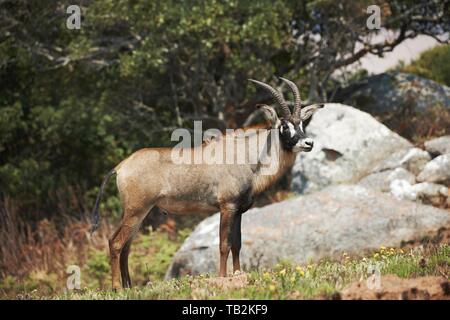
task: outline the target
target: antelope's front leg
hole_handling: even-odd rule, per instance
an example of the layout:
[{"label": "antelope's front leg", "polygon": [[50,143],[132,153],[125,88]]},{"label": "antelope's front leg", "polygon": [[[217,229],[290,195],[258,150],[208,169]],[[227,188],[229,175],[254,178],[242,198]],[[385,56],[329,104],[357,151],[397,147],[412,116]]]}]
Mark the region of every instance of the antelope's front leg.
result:
[{"label": "antelope's front leg", "polygon": [[233,272],[236,273],[236,271],[240,271],[240,260],[239,258],[241,246],[241,224],[242,214],[238,212],[233,220],[232,233],[232,237],[231,248],[233,263]]},{"label": "antelope's front leg", "polygon": [[232,244],[232,231],[233,223],[237,215],[237,211],[234,204],[226,204],[221,206],[220,215],[220,220],[219,237],[220,242],[219,246],[220,252],[220,261],[219,276],[225,277],[227,273],[227,262],[229,254]]}]

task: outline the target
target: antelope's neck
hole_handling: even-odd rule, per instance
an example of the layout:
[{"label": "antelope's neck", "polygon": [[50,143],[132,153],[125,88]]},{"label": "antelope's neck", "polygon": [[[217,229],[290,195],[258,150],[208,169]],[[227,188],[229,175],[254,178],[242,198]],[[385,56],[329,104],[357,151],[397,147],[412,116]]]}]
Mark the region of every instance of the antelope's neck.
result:
[{"label": "antelope's neck", "polygon": [[258,194],[264,191],[278,180],[294,164],[296,157],[296,153],[283,149],[280,144],[276,146],[279,152],[278,161],[271,159],[271,164],[272,168],[265,170],[262,169],[257,171],[253,180],[253,193]]}]

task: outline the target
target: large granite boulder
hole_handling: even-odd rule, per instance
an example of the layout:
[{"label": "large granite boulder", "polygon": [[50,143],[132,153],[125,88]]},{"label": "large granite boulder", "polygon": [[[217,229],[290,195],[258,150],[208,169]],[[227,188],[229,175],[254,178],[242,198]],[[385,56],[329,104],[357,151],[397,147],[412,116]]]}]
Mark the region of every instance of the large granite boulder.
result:
[{"label": "large granite boulder", "polygon": [[[241,253],[241,263],[244,270],[274,266],[279,260],[286,259],[296,263],[305,263],[327,257],[340,256],[343,252],[359,254],[369,249],[376,249],[382,246],[399,246],[402,242],[416,238],[450,225],[450,215],[447,211],[405,200],[398,200],[391,196],[354,185],[331,186],[319,192],[263,207],[251,209],[243,215],[242,224],[243,247]],[[217,273],[218,269],[219,253],[219,215],[215,214],[201,222],[176,253],[165,277],[172,278],[187,274]],[[229,269],[231,270],[231,255]]]},{"label": "large granite boulder", "polygon": [[372,172],[375,167],[394,153],[404,150],[405,154],[413,147],[408,141],[390,130],[367,113],[361,111],[351,107],[339,104],[328,104],[316,113],[305,131],[314,139],[314,148],[310,153],[299,153],[293,169],[292,190],[299,193],[307,193],[321,189],[327,186],[342,183],[353,183]]},{"label": "large granite boulder", "polygon": [[368,77],[339,91],[336,96],[335,100],[347,104],[352,105],[373,115],[400,114],[406,109],[421,113],[431,106],[440,105],[447,109],[450,108],[450,88],[425,78],[412,74],[393,71]]}]

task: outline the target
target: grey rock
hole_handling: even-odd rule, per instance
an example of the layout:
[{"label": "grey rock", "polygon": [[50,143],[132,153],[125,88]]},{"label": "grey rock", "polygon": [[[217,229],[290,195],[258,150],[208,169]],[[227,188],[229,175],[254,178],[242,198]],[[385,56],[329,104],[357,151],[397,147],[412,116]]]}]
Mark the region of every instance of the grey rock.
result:
[{"label": "grey rock", "polygon": [[311,152],[299,154],[293,168],[292,190],[299,193],[307,193],[321,189],[327,186],[342,183],[355,183],[368,174],[382,161],[395,152],[402,150],[408,150],[413,147],[409,142],[390,130],[367,113],[361,111],[351,107],[339,104],[328,104],[316,113],[305,131],[314,139],[314,147]]},{"label": "grey rock", "polygon": [[416,193],[419,200],[424,203],[435,205],[441,205],[445,202],[449,195],[449,190],[446,186],[438,184],[425,182],[414,185],[413,187]]},{"label": "grey rock", "polygon": [[416,184],[412,185],[408,182],[404,180],[395,180],[390,184],[391,192],[396,198],[408,200],[419,201],[428,204],[437,205],[444,204],[449,195],[449,190],[446,186],[438,184],[426,182]]},{"label": "grey rock", "polygon": [[346,88],[337,93],[335,100],[346,104],[352,105],[373,115],[396,114],[401,114],[402,110],[406,109],[418,112],[422,112],[426,110],[430,107],[438,104],[446,108],[450,108],[450,88],[425,78],[412,74],[410,74],[394,71],[389,72],[367,77],[361,81]]},{"label": "grey rock", "polygon": [[413,148],[408,151],[408,153],[401,159],[400,163],[402,166],[414,174],[417,175],[422,171],[426,164],[428,162],[432,159],[429,153],[421,149],[417,148]]},{"label": "grey rock", "polygon": [[374,173],[395,168],[402,167],[406,169],[416,175],[417,175],[422,171],[426,164],[428,162],[432,159],[429,153],[421,149],[417,148],[412,148],[410,149],[405,149],[399,150],[393,153],[379,163],[372,171]]},{"label": "grey rock", "polygon": [[450,180],[450,154],[445,154],[437,157],[427,163],[424,168],[417,177],[417,181],[422,182],[437,182],[448,183]]},{"label": "grey rock", "polygon": [[390,194],[391,194],[397,199],[401,200],[405,200],[416,201],[418,198],[417,192],[414,189],[411,183],[405,180],[401,179],[396,179],[391,182],[390,187]]},{"label": "grey rock", "polygon": [[[301,264],[327,257],[338,257],[344,252],[359,254],[365,250],[378,249],[381,245],[397,247],[404,241],[419,237],[450,224],[450,216],[447,211],[409,201],[395,199],[391,196],[358,186],[350,185],[331,186],[319,192],[263,207],[251,209],[242,216],[242,238],[241,264],[244,270],[272,267],[283,258]],[[219,240],[218,235],[219,215],[215,214],[201,222],[176,253],[165,277],[172,278],[187,274],[217,273],[219,258]],[[232,270],[230,257],[228,270]]]},{"label": "grey rock", "polygon": [[363,178],[359,183],[361,186],[382,192],[390,192],[390,186],[392,181],[400,179],[406,181],[410,184],[415,184],[415,176],[410,172],[403,168],[399,167],[400,168],[373,173]]},{"label": "grey rock", "polygon": [[433,155],[437,155],[448,154],[450,153],[450,135],[446,135],[448,136],[444,136],[427,141],[424,145],[426,150]]},{"label": "grey rock", "polygon": [[428,196],[448,196],[448,187],[444,186],[444,185],[426,182],[416,184],[413,186],[416,191],[419,195]]}]

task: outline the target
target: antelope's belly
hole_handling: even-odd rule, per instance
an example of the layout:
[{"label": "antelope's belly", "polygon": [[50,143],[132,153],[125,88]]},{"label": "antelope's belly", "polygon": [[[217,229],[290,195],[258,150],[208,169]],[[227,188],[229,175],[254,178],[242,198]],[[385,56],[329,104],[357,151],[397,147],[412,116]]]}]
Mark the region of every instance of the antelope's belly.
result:
[{"label": "antelope's belly", "polygon": [[219,211],[219,207],[204,202],[188,200],[184,200],[169,198],[165,198],[160,200],[155,205],[160,208],[165,210],[170,213],[181,214],[189,214],[198,213],[211,214]]}]

